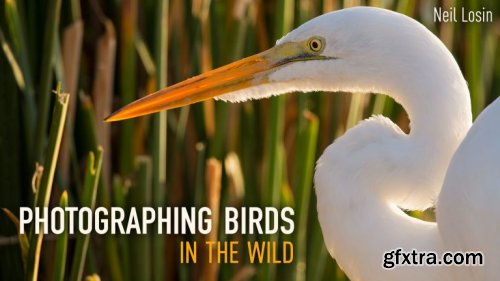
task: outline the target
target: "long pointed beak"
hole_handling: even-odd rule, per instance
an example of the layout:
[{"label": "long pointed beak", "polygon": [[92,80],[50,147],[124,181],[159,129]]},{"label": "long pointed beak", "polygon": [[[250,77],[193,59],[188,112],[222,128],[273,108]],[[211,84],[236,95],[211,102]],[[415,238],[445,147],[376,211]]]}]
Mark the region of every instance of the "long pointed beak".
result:
[{"label": "long pointed beak", "polygon": [[267,77],[270,71],[277,66],[281,65],[274,55],[274,48],[232,63],[186,80],[146,96],[129,104],[118,110],[104,120],[108,122],[117,121],[184,106],[190,104],[210,99],[217,96],[267,82]]}]

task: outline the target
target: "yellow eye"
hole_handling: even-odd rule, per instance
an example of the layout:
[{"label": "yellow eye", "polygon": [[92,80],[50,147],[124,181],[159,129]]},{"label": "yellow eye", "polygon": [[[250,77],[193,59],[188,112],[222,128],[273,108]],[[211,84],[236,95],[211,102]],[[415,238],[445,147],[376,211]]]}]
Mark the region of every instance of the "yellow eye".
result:
[{"label": "yellow eye", "polygon": [[313,38],[311,39],[310,39],[308,44],[311,51],[315,52],[319,52],[323,49],[323,45],[324,45],[322,40],[318,38]]}]

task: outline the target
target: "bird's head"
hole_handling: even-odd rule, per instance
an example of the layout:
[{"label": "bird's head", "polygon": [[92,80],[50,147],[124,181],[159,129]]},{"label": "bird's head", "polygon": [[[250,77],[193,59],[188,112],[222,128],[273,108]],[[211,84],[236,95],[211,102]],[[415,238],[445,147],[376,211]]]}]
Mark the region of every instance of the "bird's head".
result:
[{"label": "bird's head", "polygon": [[[348,91],[381,92],[394,90],[383,87],[400,72],[402,67],[411,69],[415,61],[419,62],[414,71],[425,75],[425,71],[418,71],[419,65],[435,58],[415,53],[414,49],[418,47],[425,48],[426,44],[440,44],[439,40],[429,41],[428,30],[403,15],[376,8],[352,8],[326,14],[313,19],[294,30],[279,40],[275,46],[265,51],[191,78],[148,95],[120,109],[105,120],[116,121],[179,107],[213,98],[233,102],[265,98],[275,95],[297,91],[303,92],[318,91]],[[401,25],[415,25],[411,36],[405,35]],[[404,78],[399,78],[399,85],[405,85]],[[397,54],[397,60],[389,59]],[[418,55],[420,60],[414,59]]]}]

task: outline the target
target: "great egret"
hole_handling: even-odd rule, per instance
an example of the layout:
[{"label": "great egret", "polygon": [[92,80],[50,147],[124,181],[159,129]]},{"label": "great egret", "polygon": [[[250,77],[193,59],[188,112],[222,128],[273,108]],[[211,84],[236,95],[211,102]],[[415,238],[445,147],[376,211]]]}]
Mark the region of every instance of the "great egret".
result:
[{"label": "great egret", "polygon": [[[338,91],[381,93],[391,96],[406,109],[411,121],[411,132],[406,134],[386,117],[375,116],[363,121],[329,146],[316,164],[315,185],[318,201],[317,209],[324,239],[330,254],[352,280],[497,280],[500,276],[500,110],[500,100],[495,102],[481,114],[472,128],[471,104],[467,85],[454,58],[440,40],[418,22],[401,14],[377,8],[358,7],[325,14],[311,20],[285,36],[271,49],[158,91],[126,106],[109,117],[107,121],[119,120],[177,107],[212,98],[235,102],[264,98],[289,92]],[[439,254],[446,250],[483,251],[485,266],[450,267],[446,266],[403,266],[388,270],[382,267],[383,253],[398,248],[405,250],[434,251]],[[406,215],[401,209],[422,210],[433,206],[437,206],[437,223],[425,222]]]}]

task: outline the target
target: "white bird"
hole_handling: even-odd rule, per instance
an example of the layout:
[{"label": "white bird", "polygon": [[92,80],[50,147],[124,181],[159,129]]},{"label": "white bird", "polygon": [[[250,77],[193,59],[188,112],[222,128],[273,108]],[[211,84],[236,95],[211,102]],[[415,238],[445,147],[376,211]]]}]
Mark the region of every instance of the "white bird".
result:
[{"label": "white bird", "polygon": [[[348,131],[328,147],[317,163],[315,178],[318,214],[327,249],[351,280],[500,280],[500,99],[486,109],[472,126],[471,104],[467,84],[453,56],[438,38],[418,22],[404,15],[378,8],[358,7],[325,14],[309,21],[280,39],[274,48],[182,82],[147,96],[121,109],[106,120],[113,121],[129,118],[213,98],[234,102],[264,98],[285,93],[318,91],[379,93],[388,95],[404,107],[410,118],[411,132],[407,134],[387,118],[379,116],[369,118]],[[403,251],[434,251],[440,258],[444,251],[481,251],[484,255],[484,266],[400,266],[389,269],[382,268],[384,253],[399,248]],[[425,222],[407,215],[401,210],[423,210],[436,205],[437,222]]]}]

